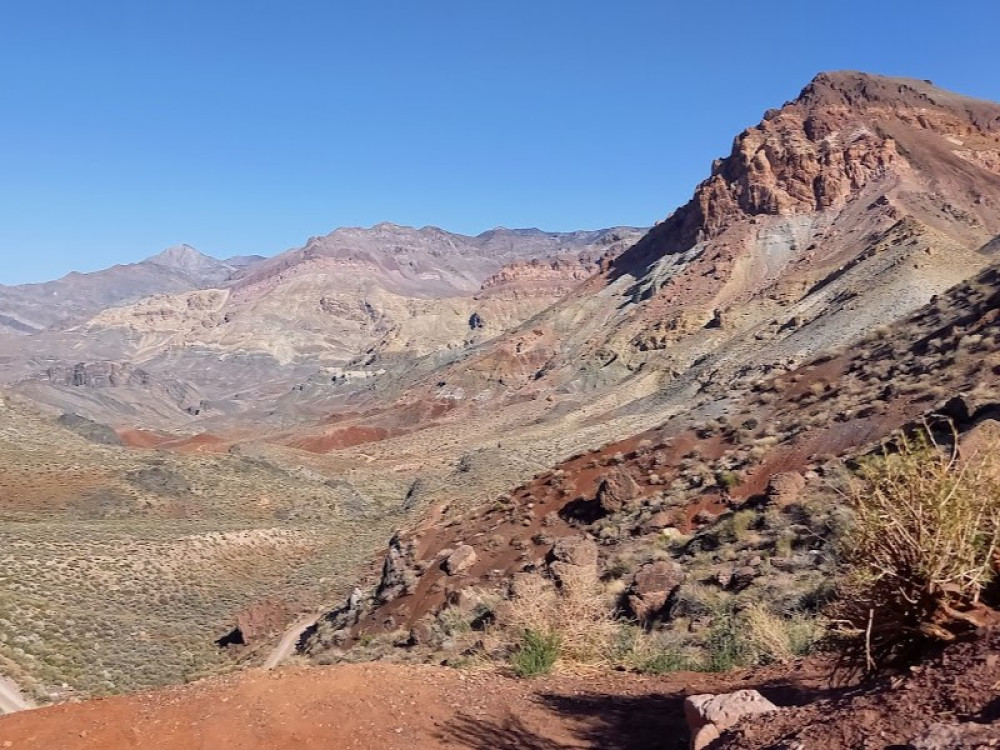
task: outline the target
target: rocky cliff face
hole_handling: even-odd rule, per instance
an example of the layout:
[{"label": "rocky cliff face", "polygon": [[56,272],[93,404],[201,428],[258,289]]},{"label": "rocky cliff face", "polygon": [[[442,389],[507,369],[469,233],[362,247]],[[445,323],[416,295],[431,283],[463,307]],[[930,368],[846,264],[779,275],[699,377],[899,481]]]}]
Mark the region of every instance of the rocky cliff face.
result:
[{"label": "rocky cliff face", "polygon": [[[638,269],[636,261],[651,261],[658,253],[682,251],[702,240],[718,237],[726,229],[753,216],[791,216],[841,209],[874,181],[886,186],[913,170],[953,182],[961,168],[953,162],[961,158],[996,177],[1000,176],[996,154],[1000,144],[1000,105],[967,98],[936,88],[930,82],[849,72],[819,74],[795,99],[779,109],[768,111],[760,124],[744,131],[735,140],[730,155],[713,163],[711,176],[696,189],[693,199],[654,230],[642,246],[619,266],[628,273]],[[980,202],[972,201],[986,209],[990,225],[996,227],[996,203],[985,196]],[[996,190],[997,180],[988,179],[991,189]]]}]

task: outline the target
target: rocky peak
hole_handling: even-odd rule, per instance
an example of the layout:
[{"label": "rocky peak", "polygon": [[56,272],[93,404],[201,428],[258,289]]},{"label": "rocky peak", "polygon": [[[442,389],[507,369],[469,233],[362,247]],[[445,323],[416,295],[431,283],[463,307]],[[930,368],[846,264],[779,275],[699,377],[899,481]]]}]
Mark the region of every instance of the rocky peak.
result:
[{"label": "rocky peak", "polygon": [[[700,186],[694,199],[706,233],[711,236],[739,215],[786,215],[840,207],[872,180],[882,179],[906,161],[918,165],[925,159],[926,144],[912,142],[911,131],[927,131],[958,147],[967,136],[1000,134],[1000,105],[968,98],[938,89],[931,82],[850,72],[818,74],[794,101],[767,113],[762,122],[737,136],[730,156],[714,163],[711,177]],[[908,140],[900,150],[899,138]]]},{"label": "rocky peak", "polygon": [[[728,156],[714,162],[710,177],[699,185],[692,200],[661,223],[631,252],[623,256],[617,267],[632,273],[665,254],[684,252],[702,240],[714,238],[736,223],[753,216],[784,216],[840,209],[867,186],[880,181],[886,184],[911,168],[933,174],[953,156],[1000,175],[1000,104],[982,101],[941,90],[926,81],[849,72],[818,74],[797,97],[779,109],[768,110],[761,122],[738,135]],[[943,168],[954,171],[954,163]]]},{"label": "rocky peak", "polygon": [[803,89],[798,98],[789,104],[813,109],[882,107],[897,113],[939,111],[964,119],[981,131],[1000,131],[1000,107],[995,103],[964,96],[936,87],[930,80],[883,76],[852,71],[838,71],[819,74]]},{"label": "rocky peak", "polygon": [[144,262],[160,266],[174,269],[193,274],[197,274],[210,269],[216,269],[225,265],[223,262],[202,253],[187,244],[181,244],[168,248],[160,253],[150,257]]}]

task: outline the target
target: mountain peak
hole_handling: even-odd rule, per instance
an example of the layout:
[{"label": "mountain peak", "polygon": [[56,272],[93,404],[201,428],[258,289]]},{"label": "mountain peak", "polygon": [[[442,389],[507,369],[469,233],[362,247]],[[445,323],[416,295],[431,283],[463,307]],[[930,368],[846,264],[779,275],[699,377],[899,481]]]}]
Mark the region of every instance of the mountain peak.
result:
[{"label": "mountain peak", "polygon": [[995,131],[1000,129],[1000,106],[993,102],[973,98],[937,87],[932,81],[912,78],[887,76],[856,71],[833,71],[818,73],[789,106],[799,105],[809,109],[845,107],[859,112],[873,106],[895,112],[929,109],[943,111],[970,121],[981,131]]},{"label": "mountain peak", "polygon": [[210,268],[216,268],[224,265],[221,261],[204,254],[187,244],[179,244],[168,248],[161,252],[148,258],[143,262],[188,272],[198,272]]}]

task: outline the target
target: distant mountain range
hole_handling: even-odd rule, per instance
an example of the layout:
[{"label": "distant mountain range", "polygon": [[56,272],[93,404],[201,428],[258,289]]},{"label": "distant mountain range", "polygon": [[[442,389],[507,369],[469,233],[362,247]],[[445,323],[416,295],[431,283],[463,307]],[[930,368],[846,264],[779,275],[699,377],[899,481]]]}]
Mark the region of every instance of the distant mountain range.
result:
[{"label": "distant mountain range", "polygon": [[[383,223],[369,229],[343,228],[271,258],[252,256],[216,260],[182,244],[140,262],[86,274],[72,273],[54,282],[0,288],[0,336],[4,336],[2,384],[15,385],[39,401],[115,422],[124,415],[141,416],[156,426],[176,426],[215,407],[216,414],[231,411],[234,393],[282,394],[304,379],[374,371],[396,362],[485,340],[539,312],[639,238],[644,230],[627,228],[561,233],[497,228],[472,238],[431,227],[419,229]],[[112,388],[103,378],[86,375],[112,367],[141,369],[145,378],[119,378]],[[164,403],[164,392],[178,395]],[[160,383],[150,393],[147,384]]]}]

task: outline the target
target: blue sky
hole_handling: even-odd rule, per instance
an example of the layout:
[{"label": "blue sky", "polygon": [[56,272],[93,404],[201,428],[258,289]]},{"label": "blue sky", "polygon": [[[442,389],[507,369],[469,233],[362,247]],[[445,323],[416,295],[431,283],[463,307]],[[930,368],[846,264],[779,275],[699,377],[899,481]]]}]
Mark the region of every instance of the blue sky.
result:
[{"label": "blue sky", "polygon": [[740,130],[758,121],[765,110],[793,97],[820,70],[848,68],[923,78],[967,94],[1000,100],[1000,69],[995,50],[1000,8],[995,0],[951,4],[894,0],[816,4],[759,0],[753,3],[556,0],[357,2],[218,0],[151,2],[128,0],[4,0],[0,13],[0,283],[35,281],[139,259],[183,241],[213,255],[273,254],[342,225],[370,225],[384,220],[475,233],[497,225],[558,230],[655,222],[685,200]]}]

